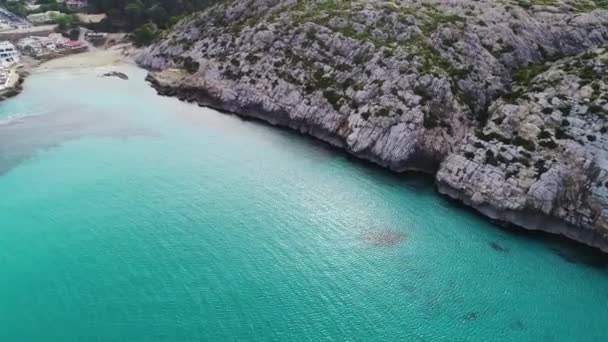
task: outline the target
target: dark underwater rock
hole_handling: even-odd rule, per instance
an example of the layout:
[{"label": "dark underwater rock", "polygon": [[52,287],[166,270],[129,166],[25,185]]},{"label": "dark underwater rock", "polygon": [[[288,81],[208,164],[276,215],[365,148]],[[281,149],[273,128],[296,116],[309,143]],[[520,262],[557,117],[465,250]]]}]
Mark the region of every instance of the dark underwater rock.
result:
[{"label": "dark underwater rock", "polygon": [[102,77],[116,77],[124,80],[128,80],[129,78],[125,73],[114,71],[110,72],[109,72],[102,75]]}]

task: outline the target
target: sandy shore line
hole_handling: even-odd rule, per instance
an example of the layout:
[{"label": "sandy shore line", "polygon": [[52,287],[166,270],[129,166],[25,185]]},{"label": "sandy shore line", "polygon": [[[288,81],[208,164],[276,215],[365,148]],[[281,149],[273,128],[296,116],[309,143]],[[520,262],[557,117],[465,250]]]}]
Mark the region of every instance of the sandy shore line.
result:
[{"label": "sandy shore line", "polygon": [[24,57],[20,66],[10,69],[10,75],[9,84],[0,91],[0,102],[10,97],[18,95],[23,89],[22,84],[29,74],[39,72],[60,70],[91,68],[108,66],[135,65],[135,55],[139,51],[130,44],[121,44],[106,48],[95,48],[87,52],[70,55],[50,60],[40,64],[37,60],[30,58]]},{"label": "sandy shore line", "polygon": [[36,67],[31,70],[33,72],[37,72],[62,69],[71,69],[118,65],[125,64],[134,64],[133,56],[136,50],[134,50],[130,44],[123,44],[104,49],[95,49],[90,51],[62,57],[45,62]]}]

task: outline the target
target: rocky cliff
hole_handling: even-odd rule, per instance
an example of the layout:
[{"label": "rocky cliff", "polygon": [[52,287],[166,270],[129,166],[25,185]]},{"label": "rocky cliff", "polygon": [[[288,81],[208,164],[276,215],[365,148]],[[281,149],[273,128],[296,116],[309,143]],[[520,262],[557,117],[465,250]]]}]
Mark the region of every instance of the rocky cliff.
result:
[{"label": "rocky cliff", "polygon": [[232,0],[182,21],[166,37],[143,52],[137,62],[151,70],[149,81],[164,94],[298,130],[395,171],[417,170],[435,174],[439,191],[471,205],[489,217],[528,228],[558,233],[608,252],[608,174],[606,137],[608,112],[607,54],[601,49],[608,37],[608,1],[526,0],[509,1],[437,0],[368,1]]}]

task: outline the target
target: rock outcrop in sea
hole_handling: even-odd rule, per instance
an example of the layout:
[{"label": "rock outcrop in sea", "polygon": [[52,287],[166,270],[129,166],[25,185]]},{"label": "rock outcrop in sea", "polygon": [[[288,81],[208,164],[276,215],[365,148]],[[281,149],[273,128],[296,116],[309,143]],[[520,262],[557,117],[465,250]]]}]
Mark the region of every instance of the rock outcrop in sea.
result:
[{"label": "rock outcrop in sea", "polygon": [[414,170],[435,174],[438,190],[471,206],[491,218],[527,228],[560,234],[608,252],[608,121],[608,52],[602,48],[608,40],[608,3],[598,0],[532,0],[496,1],[484,0],[372,1],[233,0],[182,20],[167,36],[143,52],[137,63],[152,70],[148,78],[160,93],[297,130],[341,148],[354,155],[398,172]]},{"label": "rock outcrop in sea", "polygon": [[100,77],[115,77],[123,80],[127,80],[129,79],[128,75],[127,75],[124,73],[116,71],[110,71],[112,72],[108,72],[101,75]]}]

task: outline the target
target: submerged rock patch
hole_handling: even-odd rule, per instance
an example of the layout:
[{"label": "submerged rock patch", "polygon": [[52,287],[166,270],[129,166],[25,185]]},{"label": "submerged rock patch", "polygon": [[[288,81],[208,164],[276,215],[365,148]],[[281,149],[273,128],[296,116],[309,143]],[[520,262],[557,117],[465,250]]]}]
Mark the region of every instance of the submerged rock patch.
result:
[{"label": "submerged rock patch", "polygon": [[389,229],[387,230],[375,230],[367,232],[363,237],[363,241],[372,246],[379,247],[394,247],[402,243],[406,238],[405,234],[401,232],[396,230]]},{"label": "submerged rock patch", "polygon": [[116,77],[124,80],[128,80],[129,78],[125,73],[114,71],[106,73],[100,76],[103,77]]},{"label": "submerged rock patch", "polygon": [[504,253],[509,251],[509,249],[500,244],[496,242],[488,242],[488,245],[495,251]]},{"label": "submerged rock patch", "polygon": [[477,320],[479,317],[479,313],[477,312],[470,312],[463,316],[464,321],[465,320],[470,321]]},{"label": "submerged rock patch", "polygon": [[514,330],[525,330],[527,326],[525,322],[521,320],[516,320],[510,324],[510,328]]}]

